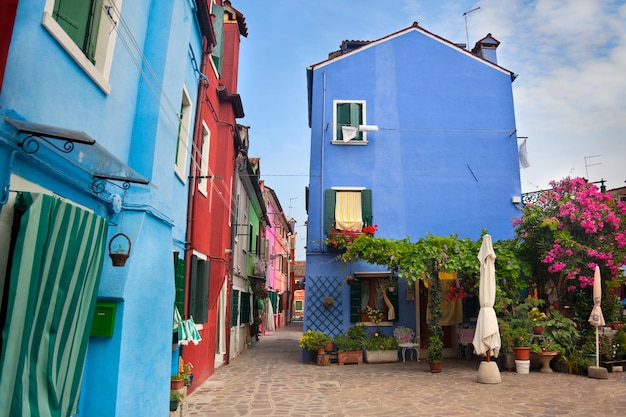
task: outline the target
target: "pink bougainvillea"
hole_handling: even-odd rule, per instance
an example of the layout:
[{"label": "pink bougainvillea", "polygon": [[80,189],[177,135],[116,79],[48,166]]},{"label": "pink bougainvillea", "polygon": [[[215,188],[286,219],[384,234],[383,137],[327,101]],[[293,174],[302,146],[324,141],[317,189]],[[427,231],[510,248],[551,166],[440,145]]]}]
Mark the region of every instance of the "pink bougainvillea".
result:
[{"label": "pink bougainvillea", "polygon": [[513,221],[517,236],[523,242],[522,247],[527,260],[532,263],[533,259],[541,261],[532,273],[540,276],[543,270],[548,276],[558,277],[557,291],[573,291],[593,285],[593,271],[596,265],[600,266],[604,279],[616,280],[623,279],[623,273],[620,268],[626,264],[626,203],[614,201],[608,192],[601,192],[595,184],[589,183],[584,178],[567,178],[551,182],[552,190],[542,191],[536,203],[526,205],[522,210],[522,217]]}]

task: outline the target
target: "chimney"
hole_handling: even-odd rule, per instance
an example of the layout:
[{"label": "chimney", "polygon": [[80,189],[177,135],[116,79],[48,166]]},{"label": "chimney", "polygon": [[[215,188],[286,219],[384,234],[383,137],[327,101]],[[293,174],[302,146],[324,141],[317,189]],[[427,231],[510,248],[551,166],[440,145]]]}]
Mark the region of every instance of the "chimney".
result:
[{"label": "chimney", "polygon": [[476,43],[471,52],[497,65],[497,61],[496,50],[500,43],[499,41],[492,37],[491,33],[488,33],[485,37],[476,42]]}]

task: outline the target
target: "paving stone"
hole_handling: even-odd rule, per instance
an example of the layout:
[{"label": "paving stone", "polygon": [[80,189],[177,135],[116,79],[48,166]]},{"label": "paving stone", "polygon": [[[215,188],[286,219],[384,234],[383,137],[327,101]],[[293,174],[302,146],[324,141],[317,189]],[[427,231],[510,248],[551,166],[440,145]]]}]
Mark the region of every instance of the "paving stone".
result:
[{"label": "paving stone", "polygon": [[624,394],[626,372],[607,373],[607,379],[598,379],[556,372],[548,375],[532,369],[528,375],[520,375],[514,372],[501,371],[502,383],[484,384],[477,382],[479,358],[465,359],[445,358],[443,372],[432,375],[425,360],[377,364],[320,366],[302,363],[298,339],[302,333],[302,323],[295,323],[265,336],[257,343],[217,370],[214,375],[186,398],[185,417],[208,416],[230,417],[243,416],[285,417],[418,416],[435,417],[487,415],[491,417],[580,416],[623,416],[626,411],[626,398]]}]

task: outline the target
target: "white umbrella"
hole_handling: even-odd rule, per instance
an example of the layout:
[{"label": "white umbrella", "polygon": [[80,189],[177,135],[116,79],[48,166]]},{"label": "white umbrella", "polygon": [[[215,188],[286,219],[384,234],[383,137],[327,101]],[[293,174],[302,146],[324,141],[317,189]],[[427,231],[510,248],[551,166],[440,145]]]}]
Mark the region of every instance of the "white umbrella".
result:
[{"label": "white umbrella", "polygon": [[266,301],[266,319],[265,330],[268,331],[275,331],[274,315],[273,306],[271,301],[270,298],[266,298],[265,303]]},{"label": "white umbrella", "polygon": [[602,294],[601,283],[601,277],[600,270],[599,266],[596,266],[594,274],[593,293],[593,297],[594,305],[588,320],[590,324],[596,328],[596,366],[599,367],[599,343],[598,328],[605,325],[605,321],[603,315],[601,307],[601,298]]},{"label": "white umbrella", "polygon": [[498,367],[496,363],[489,360],[491,355],[498,356],[501,343],[497,318],[494,308],[496,288],[495,277],[495,262],[496,256],[493,249],[492,240],[490,235],[484,235],[481,247],[477,256],[480,262],[479,304],[480,308],[477,319],[476,328],[472,344],[477,355],[486,355],[487,361],[480,364],[478,375],[478,382],[485,383],[500,383],[501,379]]},{"label": "white umbrella", "polygon": [[481,355],[486,355],[489,362],[492,354],[497,357],[501,346],[501,342],[497,318],[494,308],[496,288],[495,277],[495,262],[496,256],[494,252],[490,235],[484,235],[481,247],[478,256],[480,264],[479,302],[480,306],[473,343],[476,354]]}]

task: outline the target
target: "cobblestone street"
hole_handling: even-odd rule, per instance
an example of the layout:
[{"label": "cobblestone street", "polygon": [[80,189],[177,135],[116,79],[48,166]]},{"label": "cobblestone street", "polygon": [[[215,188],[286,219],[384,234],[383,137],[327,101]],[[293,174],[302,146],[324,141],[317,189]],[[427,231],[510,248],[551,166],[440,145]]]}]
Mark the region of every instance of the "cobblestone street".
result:
[{"label": "cobblestone street", "polygon": [[443,373],[431,374],[426,360],[378,364],[317,366],[302,363],[298,339],[302,332],[302,323],[294,323],[265,336],[254,346],[232,360],[229,365],[219,368],[213,376],[188,397],[183,407],[184,416],[298,416],[319,417],[342,416],[525,416],[622,416],[626,411],[626,373],[609,373],[609,380],[602,380],[562,373],[545,374],[532,370],[527,376],[507,371],[501,372],[502,382],[498,384],[482,384],[477,382],[478,360],[445,359]]}]

